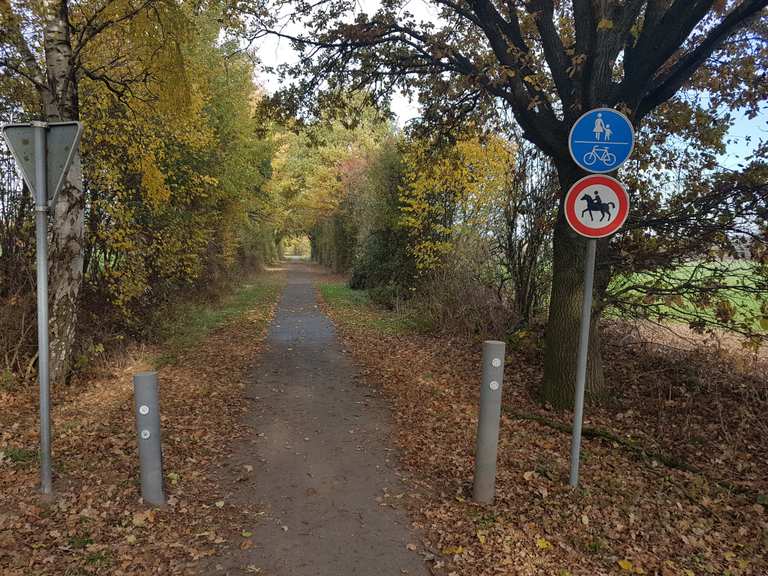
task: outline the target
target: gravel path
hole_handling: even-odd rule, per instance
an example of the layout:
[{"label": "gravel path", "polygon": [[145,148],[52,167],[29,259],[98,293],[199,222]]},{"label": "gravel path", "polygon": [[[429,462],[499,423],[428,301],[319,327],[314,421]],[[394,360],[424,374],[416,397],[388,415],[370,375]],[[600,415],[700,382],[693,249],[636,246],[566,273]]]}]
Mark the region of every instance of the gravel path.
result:
[{"label": "gravel path", "polygon": [[249,528],[254,546],[210,563],[212,574],[258,574],[268,576],[370,576],[425,575],[429,574],[417,551],[410,551],[408,544],[419,540],[411,531],[405,512],[381,504],[385,493],[397,494],[403,491],[396,473],[394,452],[389,446],[390,419],[385,403],[358,381],[358,372],[339,342],[333,324],[318,306],[314,283],[321,273],[317,267],[300,263],[289,263],[287,284],[247,394],[254,402],[247,418],[255,437],[235,448],[234,468],[249,462],[253,464],[255,481],[237,489],[234,501],[254,505],[263,512],[260,522]]}]

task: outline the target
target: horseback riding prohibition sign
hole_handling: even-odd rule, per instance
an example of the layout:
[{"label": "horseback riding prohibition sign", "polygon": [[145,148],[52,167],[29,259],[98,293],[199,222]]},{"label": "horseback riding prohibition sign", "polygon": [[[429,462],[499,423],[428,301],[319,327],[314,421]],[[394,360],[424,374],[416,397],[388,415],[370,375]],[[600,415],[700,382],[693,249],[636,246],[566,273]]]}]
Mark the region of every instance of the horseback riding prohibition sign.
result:
[{"label": "horseback riding prohibition sign", "polygon": [[571,228],[579,234],[589,238],[602,238],[610,235],[617,231],[625,223],[629,210],[629,196],[622,184],[615,179],[604,175],[590,175],[579,180],[571,187],[565,198],[565,211],[566,219]]}]

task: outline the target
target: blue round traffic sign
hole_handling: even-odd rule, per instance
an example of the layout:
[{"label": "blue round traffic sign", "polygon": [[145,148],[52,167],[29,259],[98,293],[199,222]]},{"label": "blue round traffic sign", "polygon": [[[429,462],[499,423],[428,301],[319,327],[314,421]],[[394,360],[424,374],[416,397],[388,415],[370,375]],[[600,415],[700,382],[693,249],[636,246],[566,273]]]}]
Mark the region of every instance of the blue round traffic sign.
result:
[{"label": "blue round traffic sign", "polygon": [[576,164],[586,171],[596,173],[608,173],[617,169],[629,158],[634,146],[634,130],[628,118],[622,113],[610,108],[599,108],[588,111],[576,121],[571,129],[569,137],[569,148],[571,156]]}]

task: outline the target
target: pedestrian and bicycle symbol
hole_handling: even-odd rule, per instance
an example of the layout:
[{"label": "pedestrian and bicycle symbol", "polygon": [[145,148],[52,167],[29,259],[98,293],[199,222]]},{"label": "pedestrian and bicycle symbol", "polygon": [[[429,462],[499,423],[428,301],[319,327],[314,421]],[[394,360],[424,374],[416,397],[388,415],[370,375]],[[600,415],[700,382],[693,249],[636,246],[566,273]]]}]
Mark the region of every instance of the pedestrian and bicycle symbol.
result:
[{"label": "pedestrian and bicycle symbol", "polygon": [[603,175],[590,175],[576,182],[569,191],[565,200],[565,211],[566,219],[571,227],[579,234],[591,238],[601,238],[614,233],[622,226],[626,219],[629,211],[629,196],[621,183],[611,177]]},{"label": "pedestrian and bicycle symbol", "polygon": [[572,127],[569,138],[569,150],[574,161],[584,170],[596,173],[605,173],[613,171],[619,168],[631,154],[634,144],[634,131],[632,125],[625,115],[613,109],[607,108],[597,108],[582,115]]}]

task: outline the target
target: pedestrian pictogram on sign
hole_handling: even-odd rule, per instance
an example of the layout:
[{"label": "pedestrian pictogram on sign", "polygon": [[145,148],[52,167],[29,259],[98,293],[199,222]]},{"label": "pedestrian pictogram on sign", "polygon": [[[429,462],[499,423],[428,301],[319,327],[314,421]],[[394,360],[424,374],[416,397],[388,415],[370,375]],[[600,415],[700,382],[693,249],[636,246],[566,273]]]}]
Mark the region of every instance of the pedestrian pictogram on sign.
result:
[{"label": "pedestrian pictogram on sign", "polygon": [[572,127],[569,137],[569,150],[574,161],[585,171],[596,173],[604,173],[611,172],[619,168],[630,155],[634,146],[634,130],[631,123],[625,115],[611,108],[596,108],[582,115]]},{"label": "pedestrian pictogram on sign", "polygon": [[600,238],[613,234],[622,226],[626,219],[629,211],[629,197],[622,184],[613,178],[603,175],[591,175],[581,179],[572,186],[565,198],[565,211],[566,219],[571,227],[580,235],[591,238]]}]

